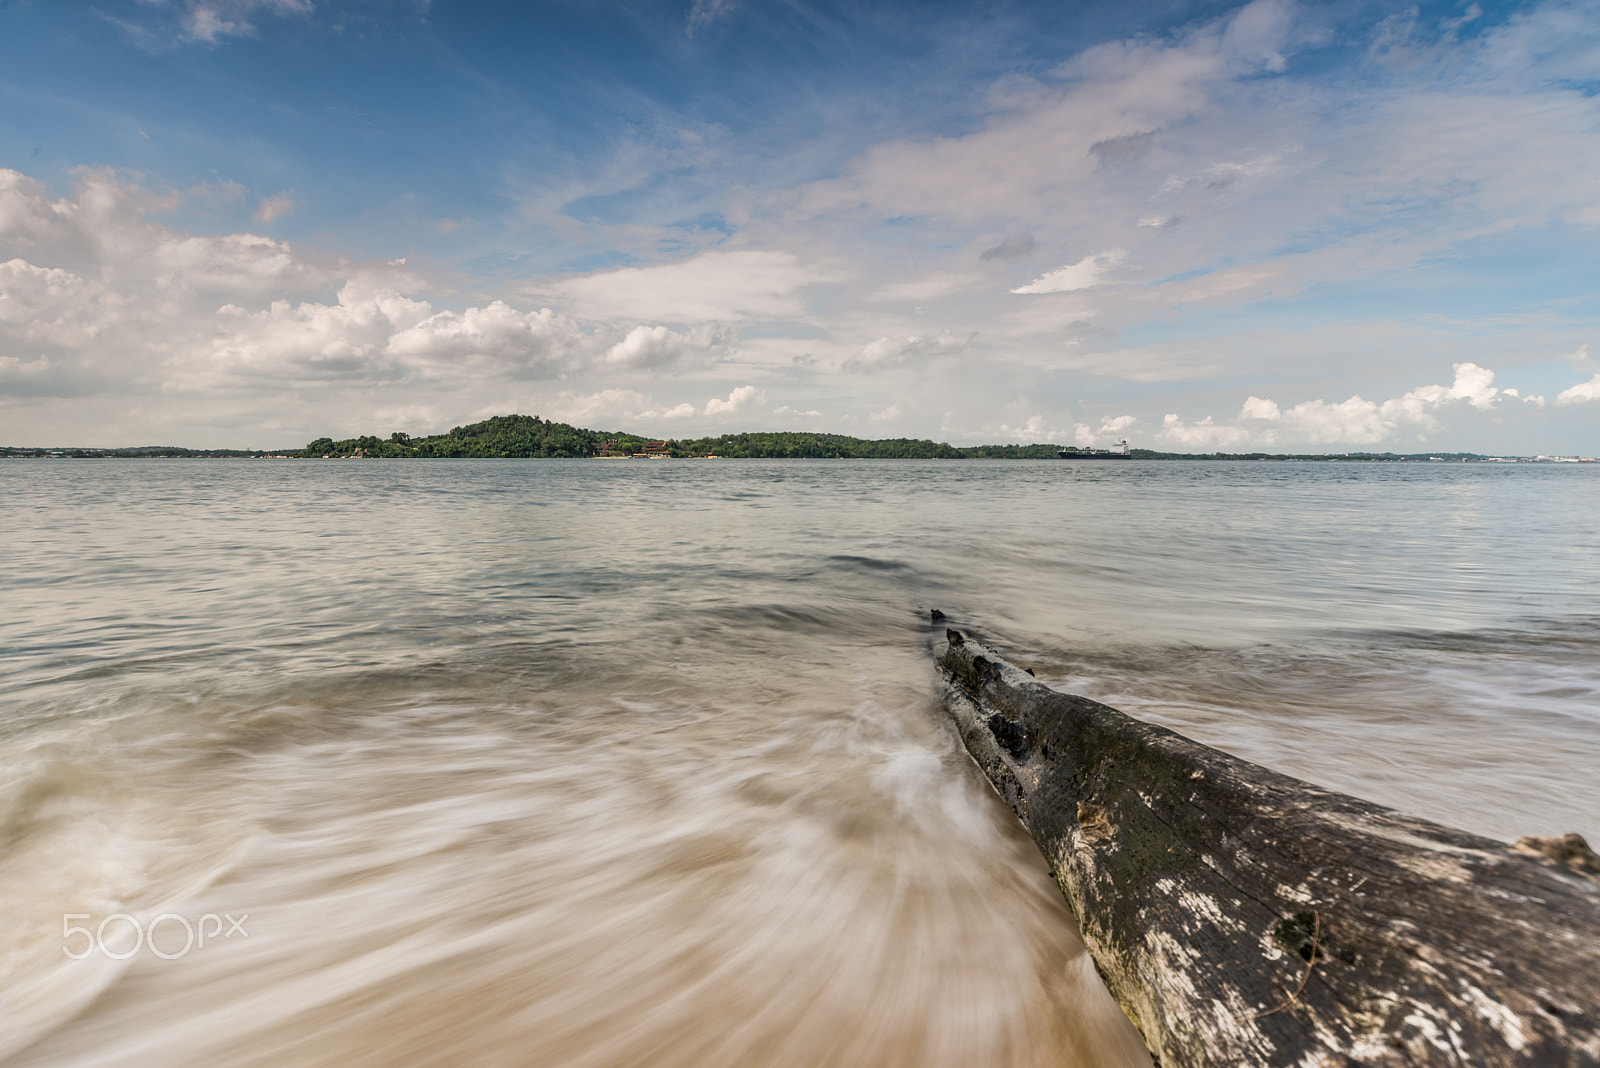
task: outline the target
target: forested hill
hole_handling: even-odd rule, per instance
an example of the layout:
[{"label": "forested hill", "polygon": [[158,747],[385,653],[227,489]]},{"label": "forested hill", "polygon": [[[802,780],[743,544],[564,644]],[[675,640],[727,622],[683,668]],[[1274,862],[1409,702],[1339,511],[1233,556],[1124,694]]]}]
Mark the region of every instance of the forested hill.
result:
[{"label": "forested hill", "polygon": [[311,442],[299,455],[306,457],[350,457],[360,450],[364,455],[379,458],[397,457],[470,458],[578,457],[661,453],[675,457],[714,456],[734,458],[1057,458],[1056,446],[994,446],[960,449],[931,440],[906,438],[871,440],[832,434],[792,432],[744,433],[685,440],[654,441],[632,433],[589,430],[532,416],[507,415],[460,427],[443,434],[416,438],[397,432],[384,439],[372,435],[336,441],[325,437]]},{"label": "forested hill", "polygon": [[[598,457],[660,454],[675,457],[780,458],[1057,459],[1061,448],[1046,444],[958,447],[925,439],[862,439],[842,435],[800,432],[743,433],[693,439],[657,441],[627,432],[601,432],[522,415],[507,415],[452,429],[444,434],[416,438],[397,432],[384,439],[372,435],[336,441],[321,437],[293,455],[299,457],[348,457],[359,454],[376,458],[415,457],[454,458]],[[1132,458],[1190,460],[1441,461],[1472,462],[1489,458],[1475,453],[1411,454],[1375,453],[1316,454],[1220,453],[1188,454],[1132,449]],[[90,450],[95,455],[206,455],[185,450]],[[0,454],[41,454],[42,450],[0,450]]]},{"label": "forested hill", "polygon": [[[0,459],[37,457],[104,458],[305,458],[366,456],[376,458],[567,458],[646,455],[743,458],[1055,459],[1079,450],[1046,444],[958,447],[926,439],[865,439],[833,434],[798,432],[742,433],[692,439],[658,441],[628,432],[601,432],[522,415],[507,415],[452,429],[444,434],[414,438],[400,431],[383,438],[371,435],[335,441],[324,436],[301,450],[273,451],[221,449],[199,450],[174,446],[108,447],[44,447],[0,446]],[[1213,460],[1396,461],[1474,461],[1511,458],[1469,453],[1417,454],[1371,453],[1319,454],[1219,453],[1186,454],[1132,449],[1133,459]]]}]

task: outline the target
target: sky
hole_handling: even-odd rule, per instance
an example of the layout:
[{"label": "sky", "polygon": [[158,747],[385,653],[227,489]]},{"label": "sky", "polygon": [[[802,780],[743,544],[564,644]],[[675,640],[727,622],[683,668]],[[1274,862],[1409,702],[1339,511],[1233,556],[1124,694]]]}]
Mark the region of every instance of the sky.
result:
[{"label": "sky", "polygon": [[764,429],[987,443],[1111,444],[1182,451],[1600,453],[1600,0],[1496,4],[1161,0],[838,4],[796,0],[461,2],[447,0],[0,0],[0,444],[278,448],[366,433],[420,435],[511,412],[668,438]]}]

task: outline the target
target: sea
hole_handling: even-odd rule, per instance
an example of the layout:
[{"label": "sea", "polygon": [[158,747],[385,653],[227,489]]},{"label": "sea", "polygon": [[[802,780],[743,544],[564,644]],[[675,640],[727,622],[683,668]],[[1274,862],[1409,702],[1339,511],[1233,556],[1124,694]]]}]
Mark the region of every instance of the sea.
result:
[{"label": "sea", "polygon": [[1102,987],[1038,851],[965,754],[937,699],[932,608],[1050,681],[1282,772],[1500,840],[1575,831],[1600,841],[1600,465],[1325,462],[692,460],[56,460],[0,461],[0,1064],[35,1066],[952,1066],[1147,1066],[1141,1043]]}]

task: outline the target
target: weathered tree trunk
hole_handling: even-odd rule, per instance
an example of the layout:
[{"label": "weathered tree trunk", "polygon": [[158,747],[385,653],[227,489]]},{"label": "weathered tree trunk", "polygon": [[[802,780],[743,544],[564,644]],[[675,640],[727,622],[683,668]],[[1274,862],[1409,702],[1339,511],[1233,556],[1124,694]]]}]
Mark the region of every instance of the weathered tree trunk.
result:
[{"label": "weathered tree trunk", "polygon": [[944,698],[970,753],[1033,835],[1079,918],[1084,937],[1109,988],[1162,1066],[1332,1065],[1600,1065],[1600,883],[1581,872],[1593,856],[1576,836],[1514,847],[1411,817],[1270,771],[1092,701],[1053,690],[1001,660],[993,651],[951,630],[935,652],[949,680]]}]

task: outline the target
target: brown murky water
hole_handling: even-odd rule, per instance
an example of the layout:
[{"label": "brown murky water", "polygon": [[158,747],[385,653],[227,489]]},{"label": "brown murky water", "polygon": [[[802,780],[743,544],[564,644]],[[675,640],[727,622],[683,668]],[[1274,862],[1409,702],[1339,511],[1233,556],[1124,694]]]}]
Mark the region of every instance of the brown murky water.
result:
[{"label": "brown murky water", "polygon": [[936,604],[1014,649],[1045,676],[1287,771],[1491,835],[1600,829],[1600,565],[1590,547],[1600,519],[1597,471],[1550,468],[909,462],[13,462],[2,465],[6,672],[0,703],[0,1060],[17,1065],[1140,1065],[1138,1040],[1099,986],[1039,856],[969,763],[936,706],[920,611]]}]

